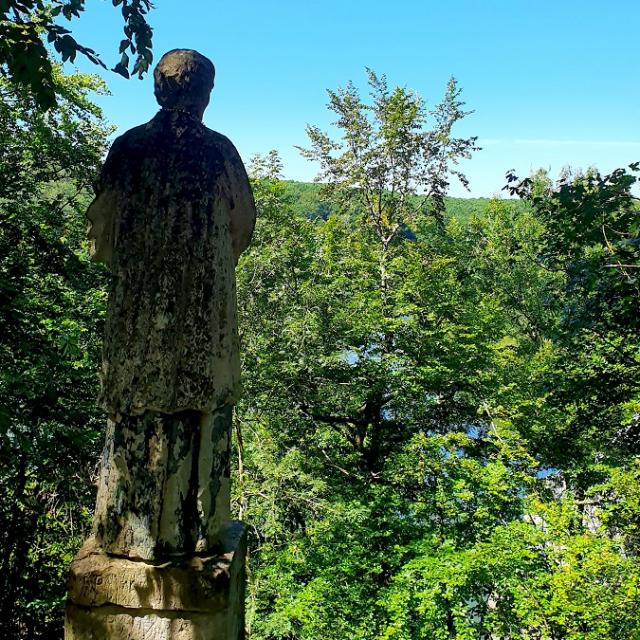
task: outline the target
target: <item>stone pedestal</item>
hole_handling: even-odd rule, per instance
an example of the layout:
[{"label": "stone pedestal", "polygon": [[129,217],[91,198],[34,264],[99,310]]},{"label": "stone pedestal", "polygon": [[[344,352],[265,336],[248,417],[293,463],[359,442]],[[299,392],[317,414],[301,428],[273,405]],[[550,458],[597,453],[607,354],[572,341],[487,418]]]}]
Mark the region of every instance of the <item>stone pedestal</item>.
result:
[{"label": "stone pedestal", "polygon": [[246,529],[241,522],[231,522],[225,529],[219,552],[212,555],[205,554],[159,562],[136,560],[108,555],[99,549],[93,540],[87,542],[72,563],[69,578],[69,596],[65,619],[65,640],[242,640],[244,636],[244,597],[246,538]]}]

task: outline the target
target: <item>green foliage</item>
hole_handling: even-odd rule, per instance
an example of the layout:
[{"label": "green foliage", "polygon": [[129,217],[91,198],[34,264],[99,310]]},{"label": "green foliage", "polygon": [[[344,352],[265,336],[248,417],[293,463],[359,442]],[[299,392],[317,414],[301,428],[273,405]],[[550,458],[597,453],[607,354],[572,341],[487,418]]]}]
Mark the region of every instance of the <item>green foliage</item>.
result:
[{"label": "green foliage", "polygon": [[0,219],[0,490],[4,496],[0,508],[0,617],[5,638],[41,638],[60,633],[67,567],[86,531],[95,494],[89,478],[94,474],[101,418],[95,406],[100,327],[104,304],[105,274],[89,262],[84,233],[84,211],[88,202],[91,181],[104,153],[108,128],[87,94],[104,88],[93,78],[81,75],[64,77],[55,69],[52,75],[59,103],[44,115],[27,91],[18,91],[4,80],[0,81]]},{"label": "green foliage", "polygon": [[[234,499],[240,515],[252,525],[248,608],[250,637],[273,640],[487,638],[629,638],[638,636],[638,459],[633,448],[611,440],[637,413],[637,344],[625,342],[621,319],[609,335],[630,360],[610,379],[603,368],[613,354],[599,343],[597,356],[566,313],[582,304],[584,291],[573,285],[567,259],[550,264],[548,248],[556,231],[544,212],[558,196],[551,184],[539,190],[544,199],[528,207],[521,201],[493,201],[478,215],[448,215],[438,222],[426,210],[415,215],[408,232],[396,238],[385,261],[384,288],[380,267],[380,236],[368,217],[358,215],[351,202],[336,198],[327,212],[317,216],[310,188],[280,182],[272,159],[272,171],[263,160],[254,182],[260,213],[254,242],[240,264],[238,276],[246,393],[237,414],[237,437],[241,466]],[[605,255],[588,282],[600,288],[599,279],[626,277]],[[555,221],[576,214],[574,195],[553,211]],[[575,250],[563,241],[554,255]],[[634,295],[630,286],[618,295]],[[597,385],[611,385],[596,395]],[[599,416],[595,425],[586,416]]]},{"label": "green foliage", "polygon": [[603,177],[595,170],[575,177],[568,173],[562,177],[555,188],[549,186],[541,193],[536,193],[534,182],[528,178],[518,182],[514,175],[508,175],[511,192],[530,202],[545,225],[546,231],[541,257],[549,268],[561,270],[566,274],[566,288],[575,301],[573,307],[567,308],[564,323],[573,329],[593,326],[597,323],[616,330],[637,330],[639,322],[636,304],[640,295],[637,270],[640,266],[640,216],[636,198],[632,194],[633,187],[639,181],[640,163],[633,163],[628,170],[619,169]]},{"label": "green foliage", "polygon": [[[427,207],[441,221],[450,176],[455,176],[467,187],[466,177],[455,167],[461,158],[469,158],[475,147],[476,138],[456,138],[452,136],[452,127],[471,112],[463,111],[464,102],[460,99],[461,91],[453,77],[449,82],[442,102],[429,112],[420,96],[405,87],[389,88],[385,77],[367,69],[371,103],[363,102],[353,82],[335,91],[329,90],[329,109],[339,117],[336,123],[343,138],[336,142],[314,125],[307,128],[312,148],[301,150],[303,157],[320,162],[321,171],[316,180],[326,184],[334,199],[339,203],[355,202],[361,215],[365,215],[384,247],[390,245],[402,230],[413,223],[415,217]],[[424,197],[410,198],[419,191]]]},{"label": "green foliage", "polygon": [[[499,526],[483,541],[467,549],[419,547],[415,557],[404,565],[385,597],[385,603],[390,613],[390,621],[381,637],[400,639],[509,637],[521,639],[538,638],[562,638],[577,640],[636,637],[640,631],[637,609],[640,597],[638,562],[625,556],[620,544],[610,538],[583,532],[572,534],[568,531],[578,516],[571,501],[563,501],[552,505],[531,504],[527,519]],[[544,527],[531,520],[533,516],[544,519]]]},{"label": "green foliage", "polygon": [[[106,68],[94,50],[79,43],[73,38],[69,29],[60,25],[58,21],[63,18],[69,21],[79,17],[85,9],[85,0],[0,0],[0,72],[12,82],[26,89],[33,95],[41,109],[46,110],[55,105],[59,84],[56,79],[49,51],[45,45],[44,39],[53,46],[63,62],[74,61],[78,53],[84,55],[93,63]],[[112,70],[129,78],[129,53],[137,55],[131,72],[141,77],[148,69],[152,61],[152,31],[146,20],[146,15],[152,6],[150,0],[113,0],[114,7],[120,6],[124,25],[124,36],[119,45],[120,61]]]},{"label": "green foliage", "polygon": [[[510,514],[520,513],[519,474],[497,449],[492,435],[482,440],[467,433],[466,423],[478,423],[479,406],[471,401],[469,389],[489,384],[481,371],[496,369],[488,363],[501,354],[492,345],[499,322],[488,308],[477,325],[478,300],[456,279],[460,265],[449,246],[451,239],[438,236],[432,223],[424,222],[429,230],[392,262],[390,281],[397,283],[390,314],[382,309],[375,235],[335,215],[315,223],[292,213],[285,198],[275,208],[263,209],[255,240],[241,266],[240,280],[246,396],[239,418],[244,432],[243,472],[238,494],[247,518],[256,525],[255,543],[258,556],[252,601],[257,637],[379,637],[385,615],[379,598],[411,554],[416,539],[432,540],[435,547],[473,542]],[[275,199],[285,190],[276,182],[267,192]],[[264,182],[255,184],[259,202],[265,201]],[[476,376],[469,376],[466,358],[475,359]],[[383,331],[394,332],[393,348],[386,346]],[[486,456],[467,458],[463,451],[471,454],[490,446]],[[422,315],[423,297],[431,302],[429,312]]]},{"label": "green foliage", "polygon": [[531,203],[545,229],[538,251],[540,265],[562,278],[556,294],[557,322],[548,334],[554,341],[555,353],[540,376],[540,382],[548,394],[546,412],[530,422],[529,436],[549,465],[563,467],[571,476],[574,490],[582,492],[600,477],[602,463],[618,465],[626,462],[630,454],[638,455],[640,350],[638,343],[640,290],[638,286],[640,263],[640,210],[632,193],[640,166],[636,163],[628,170],[620,169],[607,176],[591,171],[584,175],[565,174],[555,187],[545,179],[519,181],[513,176],[509,176],[512,191]]}]

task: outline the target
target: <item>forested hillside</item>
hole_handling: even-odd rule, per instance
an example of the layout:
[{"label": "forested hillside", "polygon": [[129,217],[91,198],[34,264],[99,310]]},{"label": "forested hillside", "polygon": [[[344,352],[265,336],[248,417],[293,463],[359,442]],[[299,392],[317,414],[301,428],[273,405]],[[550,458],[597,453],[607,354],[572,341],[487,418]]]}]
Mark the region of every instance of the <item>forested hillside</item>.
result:
[{"label": "forested hillside", "polygon": [[[640,637],[640,313],[640,209],[632,194],[638,183],[638,164],[610,173],[567,173],[556,180],[540,172],[532,178],[507,177],[507,199],[453,199],[446,196],[453,160],[470,154],[476,142],[445,135],[463,114],[455,85],[449,85],[434,135],[425,137],[418,157],[416,140],[423,123],[402,119],[415,96],[403,90],[388,91],[371,79],[394,127],[382,127],[382,146],[337,162],[319,131],[311,129],[311,150],[323,167],[322,185],[282,181],[278,153],[255,158],[250,170],[259,214],[254,238],[237,269],[244,393],[234,419],[233,507],[250,529],[247,601],[247,637],[257,640],[631,639]],[[44,114],[29,94],[0,79],[0,489],[0,635],[9,639],[61,638],[66,570],[89,528],[105,418],[94,404],[108,273],[88,261],[84,214],[111,129],[88,97],[102,86],[90,77],[56,75],[58,103]],[[334,107],[349,105],[349,117],[360,117],[349,91],[335,94]],[[406,178],[419,168],[424,190]]]},{"label": "forested hillside", "polygon": [[[282,186],[284,195],[291,203],[292,210],[298,215],[308,216],[313,219],[320,218],[326,219],[336,208],[323,197],[323,184],[291,181],[283,181]],[[445,197],[446,217],[454,217],[461,221],[467,221],[474,216],[484,216],[492,202],[489,198],[461,198]],[[420,199],[415,197],[416,202]]]}]

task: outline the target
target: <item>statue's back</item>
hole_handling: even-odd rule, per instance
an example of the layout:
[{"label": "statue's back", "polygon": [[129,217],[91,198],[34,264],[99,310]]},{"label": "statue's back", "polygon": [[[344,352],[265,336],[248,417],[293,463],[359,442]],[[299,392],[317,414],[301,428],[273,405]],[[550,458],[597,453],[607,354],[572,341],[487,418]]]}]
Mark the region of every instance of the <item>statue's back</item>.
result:
[{"label": "statue's back", "polygon": [[184,112],[163,110],[148,123],[130,130],[115,142],[104,168],[101,189],[115,199],[111,264],[116,281],[110,295],[105,335],[101,401],[110,413],[137,413],[147,410],[173,413],[187,408],[207,411],[234,400],[238,391],[239,376],[234,275],[235,260],[232,235],[234,210],[246,203],[248,183],[239,156],[227,138],[212,131]]}]

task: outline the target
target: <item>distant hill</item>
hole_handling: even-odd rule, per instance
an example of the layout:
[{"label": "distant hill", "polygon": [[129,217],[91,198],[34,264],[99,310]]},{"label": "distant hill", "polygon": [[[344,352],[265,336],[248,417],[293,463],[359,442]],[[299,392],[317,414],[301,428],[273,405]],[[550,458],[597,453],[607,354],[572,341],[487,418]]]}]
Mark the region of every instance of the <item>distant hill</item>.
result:
[{"label": "distant hill", "polygon": [[[285,193],[292,198],[294,208],[297,212],[312,218],[325,218],[331,213],[331,205],[322,201],[321,193],[322,185],[317,183],[312,183],[292,181],[285,181]],[[485,213],[491,201],[491,198],[462,198],[446,197],[446,216],[456,218],[462,221],[471,219],[474,215],[482,217]],[[513,201],[519,203],[515,206],[520,206],[519,201]]]}]

